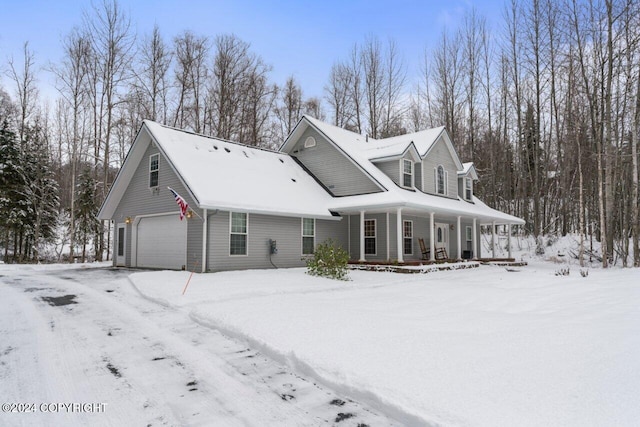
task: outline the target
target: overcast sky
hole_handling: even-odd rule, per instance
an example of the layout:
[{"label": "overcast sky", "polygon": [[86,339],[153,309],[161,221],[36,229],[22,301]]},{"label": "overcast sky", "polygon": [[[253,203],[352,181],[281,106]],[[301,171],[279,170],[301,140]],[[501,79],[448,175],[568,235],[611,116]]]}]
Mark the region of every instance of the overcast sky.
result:
[{"label": "overcast sky", "polygon": [[[458,27],[465,12],[474,7],[495,27],[501,21],[504,0],[394,1],[336,0],[302,1],[190,0],[119,0],[130,17],[132,26],[138,37],[148,34],[157,22],[166,41],[170,42],[174,36],[186,29],[212,38],[219,34],[234,33],[252,46],[252,50],[273,66],[272,81],[281,85],[292,73],[300,83],[306,96],[322,96],[331,66],[336,60],[345,58],[355,42],[361,43],[370,35],[375,35],[383,41],[393,37],[408,67],[408,81],[413,81],[417,74],[425,47],[432,47],[445,27]],[[83,12],[91,9],[91,2],[87,0],[0,0],[2,23],[0,27],[0,67],[6,67],[7,59],[13,56],[17,63],[21,63],[23,42],[29,41],[31,49],[35,52],[37,65],[44,67],[50,62],[58,62],[61,57],[61,41],[72,27],[81,25]],[[56,93],[50,86],[51,77],[43,69],[38,77],[43,95]],[[14,92],[4,75],[0,80],[7,91]]]}]

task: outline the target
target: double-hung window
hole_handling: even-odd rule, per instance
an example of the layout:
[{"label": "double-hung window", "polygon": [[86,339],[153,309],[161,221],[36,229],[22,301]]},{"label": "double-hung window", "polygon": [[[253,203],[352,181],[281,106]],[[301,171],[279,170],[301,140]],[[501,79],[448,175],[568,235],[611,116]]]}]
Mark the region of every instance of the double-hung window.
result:
[{"label": "double-hung window", "polygon": [[302,255],[311,255],[314,253],[315,241],[315,219],[303,218],[302,221]]},{"label": "double-hung window", "polygon": [[413,255],[413,222],[408,220],[404,220],[403,223],[403,251],[404,255]]},{"label": "double-hung window", "polygon": [[471,201],[472,199],[472,182],[471,178],[465,178],[465,199]]},{"label": "double-hung window", "polygon": [[409,188],[413,187],[413,164],[412,160],[402,159],[402,186]]},{"label": "double-hung window", "polygon": [[159,154],[154,154],[150,156],[149,165],[149,187],[152,188],[158,187],[159,183]]},{"label": "double-hung window", "polygon": [[376,255],[376,219],[365,219],[364,229],[365,227],[364,233],[365,255]]},{"label": "double-hung window", "polygon": [[231,213],[230,220],[230,255],[247,255],[248,218],[248,213]]}]

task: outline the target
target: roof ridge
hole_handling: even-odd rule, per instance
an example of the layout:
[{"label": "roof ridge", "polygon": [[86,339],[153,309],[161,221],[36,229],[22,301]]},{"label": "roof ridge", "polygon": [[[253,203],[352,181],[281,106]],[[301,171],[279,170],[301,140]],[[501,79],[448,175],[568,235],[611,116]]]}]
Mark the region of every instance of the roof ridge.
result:
[{"label": "roof ridge", "polygon": [[209,139],[225,143],[233,144],[245,148],[254,149],[271,153],[278,154],[286,154],[276,150],[258,146],[249,145],[241,142],[233,141],[218,137],[204,134],[184,129],[179,129],[179,128],[153,121],[154,120],[145,119],[144,122],[149,122],[168,129],[192,135]]}]

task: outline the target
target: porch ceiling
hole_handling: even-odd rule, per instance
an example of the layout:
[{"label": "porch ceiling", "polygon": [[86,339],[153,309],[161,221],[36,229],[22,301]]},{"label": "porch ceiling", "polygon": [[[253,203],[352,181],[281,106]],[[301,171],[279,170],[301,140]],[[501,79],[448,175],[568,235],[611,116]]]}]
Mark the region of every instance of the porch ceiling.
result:
[{"label": "porch ceiling", "polygon": [[[466,211],[449,209],[437,206],[428,207],[413,206],[408,203],[382,206],[378,205],[362,206],[357,206],[339,209],[334,210],[342,216],[351,215],[359,215],[362,210],[367,214],[378,214],[385,213],[396,214],[399,207],[402,211],[402,215],[429,218],[433,211],[435,220],[451,222],[455,222],[459,216],[463,219],[476,219],[479,225],[490,225],[495,222],[496,225],[503,225],[507,224],[518,225],[525,223],[520,219],[498,211],[499,215],[494,216],[472,211]],[[473,206],[475,205],[462,201],[458,202]],[[455,203],[457,201],[451,200]],[[487,208],[493,211],[493,209]]]}]

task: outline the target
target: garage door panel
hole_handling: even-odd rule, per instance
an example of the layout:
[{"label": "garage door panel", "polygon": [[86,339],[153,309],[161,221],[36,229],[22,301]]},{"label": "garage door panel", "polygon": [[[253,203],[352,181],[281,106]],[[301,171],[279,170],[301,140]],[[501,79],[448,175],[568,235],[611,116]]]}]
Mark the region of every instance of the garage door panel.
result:
[{"label": "garage door panel", "polygon": [[142,218],[138,224],[137,229],[137,266],[151,268],[181,269],[185,262],[186,256],[187,222],[179,220],[179,215],[174,214],[170,215]]}]

